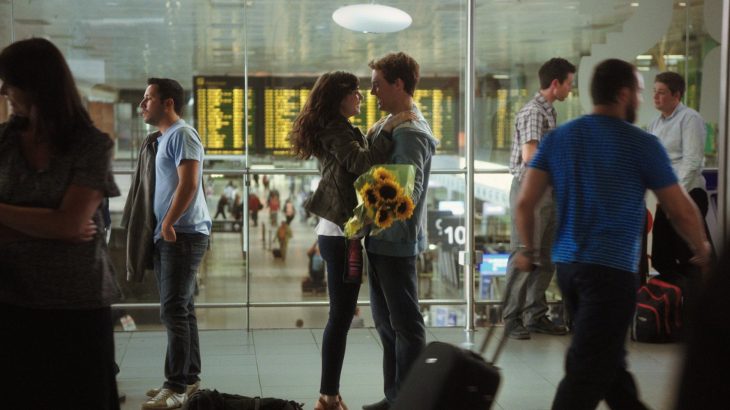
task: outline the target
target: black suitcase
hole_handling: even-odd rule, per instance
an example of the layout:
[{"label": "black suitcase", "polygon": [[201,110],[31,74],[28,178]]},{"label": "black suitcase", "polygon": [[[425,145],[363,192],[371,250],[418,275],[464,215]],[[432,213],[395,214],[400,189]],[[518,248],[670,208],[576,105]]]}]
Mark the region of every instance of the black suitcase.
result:
[{"label": "black suitcase", "polygon": [[490,409],[496,396],[501,380],[500,369],[494,365],[507,339],[506,334],[502,337],[491,361],[486,361],[482,356],[489,342],[494,336],[495,326],[491,326],[478,353],[441,342],[432,342],[424,350],[409,371],[409,375],[399,391],[397,400],[392,410],[473,410]]},{"label": "black suitcase", "polygon": [[[433,342],[428,345],[415,361],[401,387],[392,410],[486,410],[492,408],[501,380],[501,370],[495,365],[508,339],[507,335],[504,331],[490,360],[485,360],[483,356],[490,342],[495,336],[496,327],[492,325],[488,330],[478,351],[476,352],[441,342]],[[504,305],[514,283],[509,281],[505,291]],[[530,274],[526,272],[518,274]]]}]

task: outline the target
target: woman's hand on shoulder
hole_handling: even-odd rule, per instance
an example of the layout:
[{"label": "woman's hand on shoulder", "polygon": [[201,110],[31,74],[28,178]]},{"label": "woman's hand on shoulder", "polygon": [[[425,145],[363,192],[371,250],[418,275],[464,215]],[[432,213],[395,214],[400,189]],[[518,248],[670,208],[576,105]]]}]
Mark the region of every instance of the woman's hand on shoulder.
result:
[{"label": "woman's hand on shoulder", "polygon": [[407,121],[411,121],[417,118],[415,113],[411,111],[404,111],[397,114],[391,115],[385,122],[383,126],[383,130],[389,133],[391,133],[395,127],[396,127]]},{"label": "woman's hand on shoulder", "polygon": [[369,140],[371,138],[385,120],[385,118],[382,118],[379,120],[369,128],[366,134],[366,136]]}]

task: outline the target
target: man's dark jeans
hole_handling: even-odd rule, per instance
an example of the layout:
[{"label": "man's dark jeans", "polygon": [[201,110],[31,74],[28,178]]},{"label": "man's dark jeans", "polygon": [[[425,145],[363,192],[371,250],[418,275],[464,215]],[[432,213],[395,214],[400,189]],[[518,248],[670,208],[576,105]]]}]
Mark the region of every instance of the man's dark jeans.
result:
[{"label": "man's dark jeans", "polygon": [[201,365],[197,321],[194,308],[194,292],[197,270],[208,246],[208,236],[203,234],[194,234],[178,233],[176,242],[157,241],[155,245],[154,265],[160,296],[160,317],[167,330],[168,342],[165,363],[165,380],[164,387],[179,393],[184,392],[188,384],[192,384],[199,380]]},{"label": "man's dark jeans", "polygon": [[391,404],[395,401],[399,387],[405,379],[411,366],[425,346],[425,326],[418,302],[416,264],[416,256],[406,257],[397,257],[374,254],[368,251],[370,295],[372,315],[383,346],[383,368],[385,396]]},{"label": "man's dark jeans", "polygon": [[627,371],[625,358],[626,354],[625,345],[627,333],[635,308],[638,277],[636,273],[615,269],[600,265],[576,263],[571,264],[557,263],[557,275],[559,284],[566,306],[573,321],[574,335],[567,353],[565,367],[566,374],[560,383],[552,406],[553,410],[572,410],[595,409],[601,400],[605,400],[610,408],[624,410],[647,409],[639,400],[637,388],[632,375]]},{"label": "man's dark jeans", "polygon": [[330,304],[328,321],[323,334],[322,351],[322,371],[320,393],[333,396],[339,394],[340,379],[346,348],[347,337],[356,307],[360,284],[347,283],[343,281],[347,257],[346,239],[342,237],[318,235],[318,242],[321,256],[326,261],[327,267],[328,287]]}]

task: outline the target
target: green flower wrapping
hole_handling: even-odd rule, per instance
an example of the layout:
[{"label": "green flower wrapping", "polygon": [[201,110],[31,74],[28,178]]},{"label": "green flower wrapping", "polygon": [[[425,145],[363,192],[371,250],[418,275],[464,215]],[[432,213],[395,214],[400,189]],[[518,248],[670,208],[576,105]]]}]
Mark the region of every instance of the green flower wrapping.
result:
[{"label": "green flower wrapping", "polygon": [[376,235],[397,221],[405,221],[413,215],[414,205],[411,197],[414,188],[415,174],[415,169],[414,165],[396,164],[372,166],[366,173],[359,176],[354,185],[357,194],[358,204],[353,211],[354,216],[347,221],[344,232],[347,238],[362,236],[364,228],[372,224],[371,235]]}]

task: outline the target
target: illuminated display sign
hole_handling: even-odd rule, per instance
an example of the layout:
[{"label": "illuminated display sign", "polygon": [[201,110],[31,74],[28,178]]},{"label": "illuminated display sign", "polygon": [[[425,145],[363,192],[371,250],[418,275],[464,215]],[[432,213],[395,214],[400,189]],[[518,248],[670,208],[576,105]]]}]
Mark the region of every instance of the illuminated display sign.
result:
[{"label": "illuminated display sign", "polygon": [[[289,135],[293,122],[305,103],[316,78],[250,77],[249,82],[248,104],[249,110],[249,153],[263,155],[290,155]],[[244,128],[243,77],[211,77],[199,76],[194,78],[195,122],[208,154],[243,154]],[[422,112],[440,143],[438,151],[442,153],[457,151],[458,115],[458,78],[442,79],[424,79],[418,84],[423,88],[415,90],[414,101]],[[362,89],[363,99],[360,114],[350,119],[365,134],[368,128],[386,114],[377,108],[377,99],[369,93],[369,89]],[[361,84],[368,84],[370,80],[361,80]]]},{"label": "illuminated display sign", "polygon": [[[244,122],[244,83],[242,77],[204,77],[200,76],[194,78],[194,103],[195,125],[200,135],[207,154],[243,154],[245,129]],[[248,117],[249,148],[252,148],[253,137],[255,133],[255,110],[254,99],[255,91],[249,87],[248,100],[249,119]]]}]

